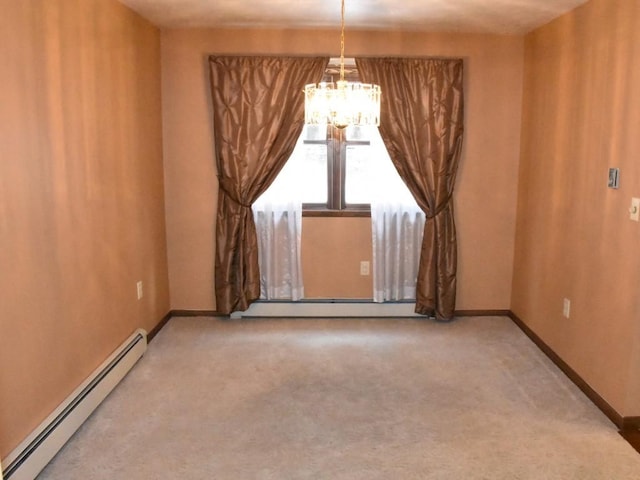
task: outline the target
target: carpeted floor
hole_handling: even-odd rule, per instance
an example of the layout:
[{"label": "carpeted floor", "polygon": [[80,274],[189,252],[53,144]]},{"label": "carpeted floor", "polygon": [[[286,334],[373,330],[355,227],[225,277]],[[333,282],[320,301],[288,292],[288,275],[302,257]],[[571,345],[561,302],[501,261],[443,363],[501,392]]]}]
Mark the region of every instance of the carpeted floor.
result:
[{"label": "carpeted floor", "polygon": [[163,479],[279,479],[546,479],[640,479],[640,456],[617,432],[615,426],[505,317],[470,317],[443,324],[417,319],[271,319],[226,321],[208,318],[173,318],[152,342],[146,355],[39,476],[40,480]]}]

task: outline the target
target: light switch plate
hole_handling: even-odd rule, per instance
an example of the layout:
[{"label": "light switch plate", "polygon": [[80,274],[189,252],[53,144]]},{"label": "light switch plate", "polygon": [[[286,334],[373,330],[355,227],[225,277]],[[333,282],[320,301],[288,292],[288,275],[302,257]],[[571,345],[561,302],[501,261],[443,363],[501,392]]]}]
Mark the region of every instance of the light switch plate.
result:
[{"label": "light switch plate", "polygon": [[619,188],[619,168],[609,168],[608,188],[617,189]]}]

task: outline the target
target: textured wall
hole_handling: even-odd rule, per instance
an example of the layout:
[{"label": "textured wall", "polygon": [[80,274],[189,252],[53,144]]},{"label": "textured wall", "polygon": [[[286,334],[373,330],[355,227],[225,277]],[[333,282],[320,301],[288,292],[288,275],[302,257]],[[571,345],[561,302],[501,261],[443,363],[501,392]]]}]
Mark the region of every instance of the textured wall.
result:
[{"label": "textured wall", "polygon": [[[522,81],[523,38],[505,36],[346,31],[346,56],[366,55],[391,56],[451,56],[464,58],[466,71],[466,122],[465,145],[459,172],[455,202],[459,242],[458,309],[506,309],[510,306],[520,133]],[[168,248],[172,309],[215,309],[213,290],[214,225],[217,191],[206,58],[208,54],[323,54],[335,56],[339,53],[339,32],[306,30],[294,31],[272,30],[167,30],[162,33],[163,114]],[[371,256],[370,243],[353,244],[349,238],[366,238],[370,229],[368,222],[307,218],[303,232],[304,277],[311,282],[306,295],[320,297],[372,297],[370,283],[359,277],[358,262]],[[341,236],[349,241],[337,250],[335,262],[350,268],[330,270],[307,260],[322,257],[323,253],[313,250]],[[353,288],[339,293],[333,288],[346,282]],[[322,229],[313,227],[322,223]]]},{"label": "textured wall", "polygon": [[[640,224],[629,221],[627,210],[632,196],[640,196],[640,90],[640,2],[623,0],[593,0],[587,4],[527,36],[526,43],[522,146],[512,309],[623,416],[640,416],[640,358],[638,350],[640,338],[640,258],[637,254],[640,243]],[[619,190],[607,189],[607,167],[620,167],[621,185]],[[569,320],[562,316],[563,297],[572,300]]]},{"label": "textured wall", "polygon": [[[5,457],[136,328],[152,329],[169,309],[163,197],[159,31],[114,0],[1,1],[0,30],[0,54],[3,64],[0,82],[0,301],[3,310],[0,316],[0,457]],[[139,302],[136,297],[136,282],[140,279],[145,283],[145,297]]]}]

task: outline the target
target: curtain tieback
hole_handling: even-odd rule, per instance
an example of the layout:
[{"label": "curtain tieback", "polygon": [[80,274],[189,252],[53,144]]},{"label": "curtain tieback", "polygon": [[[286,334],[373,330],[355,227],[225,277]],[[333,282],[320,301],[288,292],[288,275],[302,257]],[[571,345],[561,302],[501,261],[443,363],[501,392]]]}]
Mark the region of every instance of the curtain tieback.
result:
[{"label": "curtain tieback", "polygon": [[247,208],[251,208],[253,204],[245,204],[235,199],[234,196],[229,193],[224,186],[223,182],[219,182],[219,187],[222,192],[231,200],[235,203],[243,207]]},{"label": "curtain tieback", "polygon": [[425,214],[427,220],[433,219],[434,218],[447,208],[451,199],[452,199],[452,194],[450,194],[446,197],[445,201],[440,204],[440,205],[433,214],[429,215],[430,214]]}]

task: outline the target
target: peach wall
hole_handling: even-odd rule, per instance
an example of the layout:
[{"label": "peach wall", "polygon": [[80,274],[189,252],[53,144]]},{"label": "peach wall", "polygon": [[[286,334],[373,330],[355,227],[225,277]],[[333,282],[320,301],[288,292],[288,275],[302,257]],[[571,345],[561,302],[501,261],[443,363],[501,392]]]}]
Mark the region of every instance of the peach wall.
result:
[{"label": "peach wall", "polygon": [[[459,172],[455,201],[459,241],[458,309],[508,309],[510,304],[519,154],[522,78],[523,38],[505,36],[346,31],[346,55],[409,56],[447,56],[464,58],[466,71],[466,126],[464,150]],[[208,76],[206,61],[208,54],[248,54],[337,55],[339,46],[339,32],[322,30],[205,30],[166,30],[162,32],[162,71],[167,233],[172,309],[214,309],[213,281],[214,221],[217,198]],[[304,279],[310,282],[305,294],[316,297],[371,297],[370,283],[364,284],[357,270],[360,260],[371,255],[370,244],[344,245],[335,261],[356,272],[349,290],[335,290],[343,279],[307,259],[322,259],[322,252],[311,251],[333,239],[338,229],[345,240],[353,235],[364,238],[370,230],[369,222],[323,219],[325,230],[313,227],[317,219],[305,219],[303,231]]]},{"label": "peach wall", "polygon": [[[126,338],[139,326],[150,331],[169,310],[163,195],[160,72],[160,31],[114,0],[3,1],[0,19],[0,57],[3,63],[0,85],[0,299],[2,310],[0,317],[0,457],[5,457]],[[136,283],[142,279],[146,292],[141,302],[136,299]]]},{"label": "peach wall", "polygon": [[[512,310],[526,323],[623,416],[640,416],[640,304],[637,297],[640,284],[640,224],[630,221],[627,212],[632,196],[640,196],[640,90],[640,3],[623,0],[593,0],[527,36],[526,42],[522,146]],[[621,172],[620,190],[607,189],[608,167],[619,167]],[[570,319],[562,317],[563,297],[571,300]]]},{"label": "peach wall", "polygon": [[302,228],[304,239],[302,246],[302,265],[305,293],[305,297],[319,299],[347,298],[352,299],[371,299],[373,287],[372,275],[364,276],[360,274],[360,261],[372,261],[372,243],[370,218],[356,217],[303,217]]}]

